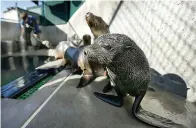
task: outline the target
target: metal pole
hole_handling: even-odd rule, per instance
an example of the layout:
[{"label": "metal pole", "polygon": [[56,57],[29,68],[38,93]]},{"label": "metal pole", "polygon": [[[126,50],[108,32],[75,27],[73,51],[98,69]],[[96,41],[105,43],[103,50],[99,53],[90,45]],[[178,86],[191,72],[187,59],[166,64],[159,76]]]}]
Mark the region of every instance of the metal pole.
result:
[{"label": "metal pole", "polygon": [[19,17],[19,14],[17,5],[18,5],[17,1],[16,0],[15,7],[17,13],[18,19],[18,23],[20,19]]}]

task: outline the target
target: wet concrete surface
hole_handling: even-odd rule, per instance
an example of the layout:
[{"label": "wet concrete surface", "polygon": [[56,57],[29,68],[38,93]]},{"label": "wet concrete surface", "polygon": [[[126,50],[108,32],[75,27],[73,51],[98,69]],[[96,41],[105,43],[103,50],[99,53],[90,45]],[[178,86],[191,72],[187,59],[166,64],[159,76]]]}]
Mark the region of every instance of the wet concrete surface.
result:
[{"label": "wet concrete surface", "polygon": [[4,128],[20,128],[24,123],[33,113],[50,95],[59,85],[70,73],[70,71],[69,70],[66,70],[62,71],[55,76],[49,81],[44,85],[36,92],[31,96],[28,98],[24,100],[9,99],[5,98],[1,99],[1,127]]},{"label": "wet concrete surface", "polygon": [[[107,82],[106,80],[99,80],[102,78],[98,78],[90,85],[81,89],[77,89],[76,87],[79,81],[80,75],[75,75],[68,78],[68,80],[46,105],[35,117],[27,126],[27,128],[32,128],[36,127],[45,128],[76,128],[80,127],[85,128],[98,128],[102,127],[111,128],[126,128],[130,127],[134,128],[145,128],[152,127],[144,124],[132,117],[128,112],[131,108],[132,104],[132,98],[129,96],[125,98],[125,104],[122,108],[118,108],[110,105],[96,98],[93,94],[94,91],[101,91],[104,86]],[[196,120],[196,107],[192,104],[185,101],[185,99],[167,92],[162,90],[157,92],[148,91],[141,104],[144,109],[151,112],[166,118],[170,119],[175,122],[188,126],[188,128],[196,128],[195,118]]]},{"label": "wet concrete surface", "polygon": [[[101,91],[107,82],[104,77],[99,77],[93,82],[85,88],[77,89],[76,87],[79,82],[80,77],[79,75],[75,75],[69,77],[62,86],[42,109],[36,115],[29,123],[27,126],[27,128],[70,128],[76,128],[80,127],[85,128],[98,128],[102,127],[109,128],[126,128],[130,127],[134,128],[149,128],[151,127],[135,119],[130,113],[131,107],[132,107],[133,97],[128,96],[124,99],[125,103],[123,107],[119,108],[110,105],[96,98],[93,94],[94,91]],[[177,123],[182,124],[191,128],[196,128],[196,106],[193,104],[185,101],[185,97],[179,96],[171,93],[155,85],[150,85],[151,87],[155,87],[154,91],[148,91],[141,104],[143,109],[169,119]],[[20,128],[38,108],[65,79],[69,75],[68,71],[64,70],[43,86],[35,93],[32,96],[25,100],[2,99],[2,128]],[[115,94],[113,91],[109,93]]]}]

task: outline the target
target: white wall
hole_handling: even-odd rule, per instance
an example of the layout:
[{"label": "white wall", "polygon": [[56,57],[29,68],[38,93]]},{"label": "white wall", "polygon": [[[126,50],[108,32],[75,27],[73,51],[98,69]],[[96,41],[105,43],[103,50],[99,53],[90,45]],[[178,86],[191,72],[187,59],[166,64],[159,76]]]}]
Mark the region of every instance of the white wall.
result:
[{"label": "white wall", "polygon": [[53,45],[56,44],[54,45],[58,44],[58,42],[65,40],[67,40],[67,34],[69,31],[69,26],[66,24],[62,25],[52,26],[41,26],[40,28],[42,32],[41,34],[41,38],[42,40],[46,40],[50,41]]},{"label": "white wall", "polygon": [[[148,1],[144,2],[140,1],[137,2],[133,1],[124,1],[112,23],[110,27],[111,33],[120,33],[125,34],[132,38],[141,48],[145,53],[149,61],[150,66],[162,74],[173,73],[178,75],[182,77],[186,82],[189,88],[187,96],[187,100],[192,101],[196,101],[196,1],[188,2],[168,1],[166,2],[162,1],[152,2]],[[81,36],[86,33],[91,33],[90,30],[85,22],[84,16],[86,12],[90,11],[91,12],[102,17],[108,24],[118,4],[118,1],[86,1],[82,6],[74,15],[70,20],[70,21],[77,33]]]},{"label": "white wall", "polygon": [[14,9],[3,13],[1,17],[4,19],[15,20],[13,21],[18,21],[18,15],[16,10]]},{"label": "white wall", "polygon": [[74,29],[79,36],[81,37],[85,34],[90,34],[93,38],[93,36],[86,22],[85,18],[85,14],[88,12],[92,12],[94,14],[102,17],[106,23],[109,23],[110,20],[119,2],[119,1],[115,0],[117,1],[100,1],[86,0],[80,8],[75,13],[71,18],[70,20],[69,20],[71,24],[74,28]]}]

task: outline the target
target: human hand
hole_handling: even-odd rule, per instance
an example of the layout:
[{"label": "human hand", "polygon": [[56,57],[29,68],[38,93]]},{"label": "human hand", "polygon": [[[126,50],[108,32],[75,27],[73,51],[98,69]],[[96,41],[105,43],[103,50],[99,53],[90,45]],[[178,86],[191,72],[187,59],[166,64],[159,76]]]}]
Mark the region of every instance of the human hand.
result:
[{"label": "human hand", "polygon": [[29,24],[26,23],[26,27],[29,28],[30,27]]},{"label": "human hand", "polygon": [[20,42],[25,42],[25,41],[23,37],[24,36],[20,36]]},{"label": "human hand", "polygon": [[37,38],[38,38],[38,35],[37,34],[33,34],[34,37]]}]

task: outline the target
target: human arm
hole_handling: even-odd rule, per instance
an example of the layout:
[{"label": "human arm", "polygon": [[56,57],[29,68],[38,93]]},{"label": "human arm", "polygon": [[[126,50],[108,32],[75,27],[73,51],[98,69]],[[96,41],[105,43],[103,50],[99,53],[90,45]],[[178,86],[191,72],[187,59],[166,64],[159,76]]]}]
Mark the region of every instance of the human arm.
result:
[{"label": "human arm", "polygon": [[25,29],[23,19],[20,23],[20,41],[23,42],[24,42],[24,37]]}]

